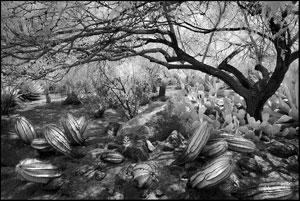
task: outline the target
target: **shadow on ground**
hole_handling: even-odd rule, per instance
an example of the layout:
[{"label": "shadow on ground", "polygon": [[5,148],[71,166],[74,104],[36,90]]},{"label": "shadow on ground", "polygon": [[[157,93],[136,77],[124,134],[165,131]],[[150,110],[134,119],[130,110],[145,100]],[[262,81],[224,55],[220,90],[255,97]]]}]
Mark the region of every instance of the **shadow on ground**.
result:
[{"label": "shadow on ground", "polygon": [[96,119],[93,115],[93,111],[89,111],[85,105],[61,105],[65,97],[58,98],[54,96],[52,103],[46,103],[44,99],[37,101],[27,102],[25,108],[17,109],[14,114],[7,118],[5,116],[1,121],[5,123],[1,128],[1,134],[7,134],[10,130],[10,132],[14,132],[14,124],[16,117],[20,116],[24,116],[32,123],[35,128],[40,129],[44,126],[48,124],[55,124],[62,129],[61,125],[60,120],[63,114],[68,112],[73,114],[77,118],[84,116],[89,120],[88,126],[84,135],[91,136],[97,136],[105,134],[105,128],[110,121],[123,123],[127,121],[126,119],[120,110],[116,110],[110,109],[106,110],[103,118]]}]

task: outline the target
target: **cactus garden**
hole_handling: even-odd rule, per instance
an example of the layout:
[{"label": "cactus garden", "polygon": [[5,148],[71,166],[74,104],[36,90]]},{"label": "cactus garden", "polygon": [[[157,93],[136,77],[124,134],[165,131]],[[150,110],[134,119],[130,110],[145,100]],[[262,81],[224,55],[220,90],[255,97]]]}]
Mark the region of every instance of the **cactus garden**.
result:
[{"label": "cactus garden", "polygon": [[253,1],[145,2],[123,1],[79,2],[57,1],[9,1],[1,4],[1,199],[75,200],[80,199],[123,200],[131,199],[142,200],[170,200],[174,199],[191,200],[273,200],[282,199],[299,200],[299,70],[298,47],[299,41],[298,2]]}]

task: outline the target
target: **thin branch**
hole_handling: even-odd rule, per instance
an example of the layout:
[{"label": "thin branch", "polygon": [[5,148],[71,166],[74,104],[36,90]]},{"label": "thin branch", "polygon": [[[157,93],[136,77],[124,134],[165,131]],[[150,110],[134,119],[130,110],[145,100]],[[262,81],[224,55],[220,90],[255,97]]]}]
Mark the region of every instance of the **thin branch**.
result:
[{"label": "thin branch", "polygon": [[260,71],[262,73],[262,77],[268,79],[269,79],[269,73],[267,69],[263,66],[259,64],[258,63],[255,67],[255,70]]},{"label": "thin branch", "polygon": [[[255,50],[255,54],[257,58],[256,59],[257,64],[261,64],[263,59],[263,55],[261,53],[258,49],[257,45],[251,33],[252,32],[248,32],[248,34],[250,38]],[[244,10],[245,9],[241,9],[246,23],[250,30],[250,25],[248,21],[247,16]]]},{"label": "thin branch", "polygon": [[299,30],[294,37],[289,41],[288,46],[291,47],[299,38]]},{"label": "thin branch", "polygon": [[236,31],[240,31],[244,30],[250,32],[250,33],[254,33],[264,38],[266,38],[270,40],[271,41],[273,41],[273,38],[267,35],[257,31],[258,30],[252,30],[248,27],[227,27],[220,28],[206,29],[197,27],[189,23],[184,21],[184,23],[192,27],[193,27],[193,29],[187,26],[183,25],[183,23],[173,22],[175,24],[179,26],[187,29],[193,32],[198,33],[208,34],[209,33],[214,32],[229,31],[229,32]]},{"label": "thin branch", "polygon": [[233,66],[227,63],[231,60],[231,59],[243,50],[242,48],[238,48],[229,55],[221,62],[217,68],[221,70],[224,70],[233,74],[240,82],[245,88],[249,89],[253,86],[251,84],[245,76],[238,70]]},{"label": "thin branch", "polygon": [[194,58],[181,50],[182,49],[177,49],[177,55],[180,55],[180,59],[181,59],[191,64],[192,65],[184,64],[170,64],[157,59],[147,55],[138,53],[138,51],[136,54],[148,59],[152,62],[154,62],[162,65],[168,68],[169,69],[191,69],[204,72],[205,73],[215,76],[221,79],[235,91],[239,94],[244,97],[248,97],[249,95],[249,90],[242,85],[242,84],[238,82],[231,76],[219,69],[215,68],[211,66],[198,61]]}]

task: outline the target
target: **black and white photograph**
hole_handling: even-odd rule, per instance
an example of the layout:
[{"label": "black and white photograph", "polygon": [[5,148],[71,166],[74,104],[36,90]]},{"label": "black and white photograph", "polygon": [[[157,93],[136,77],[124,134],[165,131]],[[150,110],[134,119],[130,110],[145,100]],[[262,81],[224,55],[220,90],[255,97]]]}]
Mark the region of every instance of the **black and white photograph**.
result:
[{"label": "black and white photograph", "polygon": [[299,1],[1,1],[1,200],[299,200]]}]

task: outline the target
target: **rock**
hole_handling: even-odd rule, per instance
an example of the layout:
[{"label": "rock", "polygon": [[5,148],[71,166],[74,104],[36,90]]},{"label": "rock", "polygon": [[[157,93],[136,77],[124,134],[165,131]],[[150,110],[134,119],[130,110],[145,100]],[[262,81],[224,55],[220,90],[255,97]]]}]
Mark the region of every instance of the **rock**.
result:
[{"label": "rock", "polygon": [[[265,173],[273,169],[272,168],[272,167],[269,161],[264,160],[262,157],[255,155],[254,158],[255,161],[258,166],[262,168],[261,169],[262,173]],[[251,170],[254,171],[256,170]]]},{"label": "rock", "polygon": [[262,181],[267,181],[265,182],[272,181],[287,181],[292,182],[293,180],[294,179],[290,176],[286,174],[277,172],[278,171],[273,171],[269,173],[268,172],[267,178],[263,179],[265,178],[262,178]]},{"label": "rock", "polygon": [[277,168],[282,167],[286,167],[286,164],[284,164],[282,158],[271,155],[273,154],[268,153],[264,153],[264,157],[269,161],[272,167],[276,167]]},{"label": "rock", "polygon": [[115,192],[113,196],[110,196],[106,199],[111,200],[124,200],[124,195],[123,194],[119,192]]},{"label": "rock", "polygon": [[286,168],[289,172],[298,173],[299,173],[299,164],[298,157],[299,156],[296,155],[292,156],[285,160],[287,161],[285,163],[287,164]]},{"label": "rock", "polygon": [[185,139],[183,135],[181,134],[176,130],[172,131],[171,133],[166,140],[168,142],[173,145],[174,148],[176,148],[182,145],[183,145],[183,140]]},{"label": "rock", "polygon": [[157,189],[156,191],[155,189],[155,194],[157,197],[161,197],[163,194],[163,192],[162,191]]},{"label": "rock", "polygon": [[251,172],[252,172],[252,171],[257,173],[261,172],[263,167],[261,167],[255,159],[250,157],[245,156],[243,157],[237,161],[237,165],[242,169],[245,169]]},{"label": "rock", "polygon": [[155,148],[152,143],[148,140],[146,140],[147,147],[149,151],[150,152],[154,151]]},{"label": "rock", "polygon": [[291,156],[299,154],[298,153],[298,148],[293,144],[286,141],[283,143],[276,140],[275,140],[269,144],[267,149],[272,155],[283,158],[287,158]]},{"label": "rock", "polygon": [[[149,156],[149,153],[147,145],[146,140],[141,139],[135,140],[137,139],[130,139],[129,137],[125,136],[125,140],[123,142],[123,146],[122,146],[117,150],[121,153],[127,158],[134,161],[135,162],[145,161],[148,160]],[[126,140],[128,137],[128,141]]]},{"label": "rock", "polygon": [[62,105],[78,105],[82,104],[82,103],[74,92],[73,90],[72,93],[68,95],[68,96],[62,103]]},{"label": "rock", "polygon": [[146,109],[135,117],[124,124],[120,129],[117,134],[117,138],[121,138],[125,136],[125,135],[129,136],[133,135],[134,137],[137,136],[142,139],[147,139],[151,141],[151,142],[156,141],[162,141],[166,139],[173,130],[179,130],[184,128],[179,118],[175,115],[174,110],[174,104],[169,101],[167,102],[154,102],[149,105]]},{"label": "rock", "polygon": [[165,151],[173,151],[175,149],[173,145],[174,144],[172,144],[168,142],[161,144],[163,145],[162,150]]},{"label": "rock", "polygon": [[158,200],[159,199],[154,192],[149,193],[146,197],[145,200]]},{"label": "rock", "polygon": [[249,176],[253,178],[256,178],[257,176],[257,174],[253,172],[249,172]]}]

